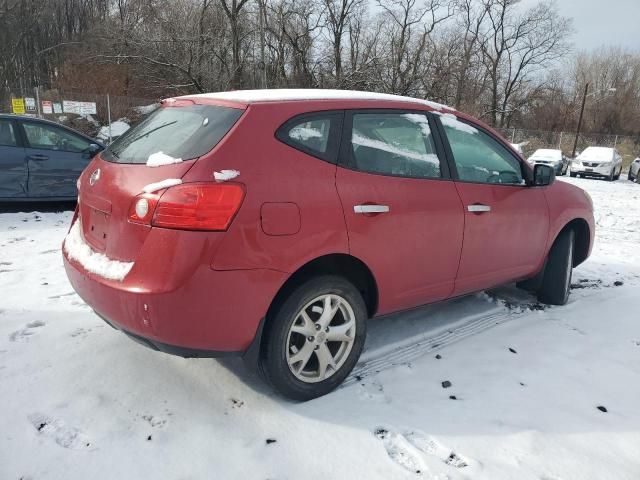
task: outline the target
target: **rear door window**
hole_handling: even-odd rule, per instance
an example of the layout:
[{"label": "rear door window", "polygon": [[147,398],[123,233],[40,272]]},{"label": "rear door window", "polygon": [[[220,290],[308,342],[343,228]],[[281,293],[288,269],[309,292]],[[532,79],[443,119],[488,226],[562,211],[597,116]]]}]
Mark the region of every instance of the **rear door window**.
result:
[{"label": "rear door window", "polygon": [[240,117],[244,110],[219,106],[201,105],[180,106],[160,108],[136,126],[130,129],[109,146],[102,155],[105,160],[118,163],[137,164],[142,164],[146,163],[150,155],[161,152],[166,155],[184,160],[194,159],[207,153],[222,139]]},{"label": "rear door window", "polygon": [[351,166],[360,171],[385,175],[418,178],[441,178],[441,172],[440,161],[437,155],[427,116],[423,113],[400,112],[376,113],[354,113],[352,117],[351,142]]}]

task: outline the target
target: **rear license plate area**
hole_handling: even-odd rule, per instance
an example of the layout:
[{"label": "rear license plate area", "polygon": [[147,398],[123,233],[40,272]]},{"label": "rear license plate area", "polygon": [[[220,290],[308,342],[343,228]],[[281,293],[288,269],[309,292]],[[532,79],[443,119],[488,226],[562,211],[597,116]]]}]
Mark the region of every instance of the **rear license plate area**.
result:
[{"label": "rear license plate area", "polygon": [[89,238],[87,239],[96,249],[104,251],[106,249],[109,219],[110,215],[94,208],[90,208],[89,215],[89,223],[86,227],[86,233]]}]

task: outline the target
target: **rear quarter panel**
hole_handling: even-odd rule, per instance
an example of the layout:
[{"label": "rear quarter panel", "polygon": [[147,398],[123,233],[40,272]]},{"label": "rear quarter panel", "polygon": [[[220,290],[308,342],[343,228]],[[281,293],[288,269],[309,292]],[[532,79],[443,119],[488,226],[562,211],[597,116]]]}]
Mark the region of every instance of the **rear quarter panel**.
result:
[{"label": "rear quarter panel", "polygon": [[[212,180],[214,171],[229,169],[240,171],[240,175],[233,180],[246,185],[246,195],[242,206],[218,248],[211,266],[217,270],[227,270],[267,268],[284,272],[292,272],[314,258],[331,253],[348,253],[348,241],[342,209],[335,186],[336,165],[318,159],[284,144],[274,137],[279,126],[291,117],[311,110],[306,102],[252,104],[225,139],[208,154],[200,159],[182,180],[186,182]],[[282,229],[273,230],[277,218],[262,219],[264,213],[284,215]],[[299,212],[299,218],[290,218],[295,212]],[[330,106],[314,110],[334,109]]]}]

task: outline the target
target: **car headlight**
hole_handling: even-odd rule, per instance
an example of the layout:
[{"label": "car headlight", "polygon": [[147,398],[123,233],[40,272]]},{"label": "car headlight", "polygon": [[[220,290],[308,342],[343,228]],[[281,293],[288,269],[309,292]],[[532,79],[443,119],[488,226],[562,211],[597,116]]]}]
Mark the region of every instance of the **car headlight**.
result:
[{"label": "car headlight", "polygon": [[600,163],[599,167],[607,167],[612,165],[612,162],[604,162]]}]

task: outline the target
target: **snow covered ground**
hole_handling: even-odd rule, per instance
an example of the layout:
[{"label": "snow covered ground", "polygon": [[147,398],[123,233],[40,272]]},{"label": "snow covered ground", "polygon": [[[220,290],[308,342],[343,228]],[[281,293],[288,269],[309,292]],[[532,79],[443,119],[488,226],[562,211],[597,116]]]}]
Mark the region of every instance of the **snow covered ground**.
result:
[{"label": "snow covered ground", "polygon": [[589,190],[597,211],[597,242],[591,259],[574,272],[574,288],[567,307],[544,308],[531,297],[509,287],[370,322],[369,340],[361,362],[344,387],[325,397],[299,405],[275,396],[237,360],[187,360],[147,350],[104,324],[79,299],[68,284],[61,264],[60,245],[69,225],[71,213],[0,213],[0,479],[293,479],[579,479],[640,479],[640,186],[624,180],[612,183],[595,180],[564,179]]}]

